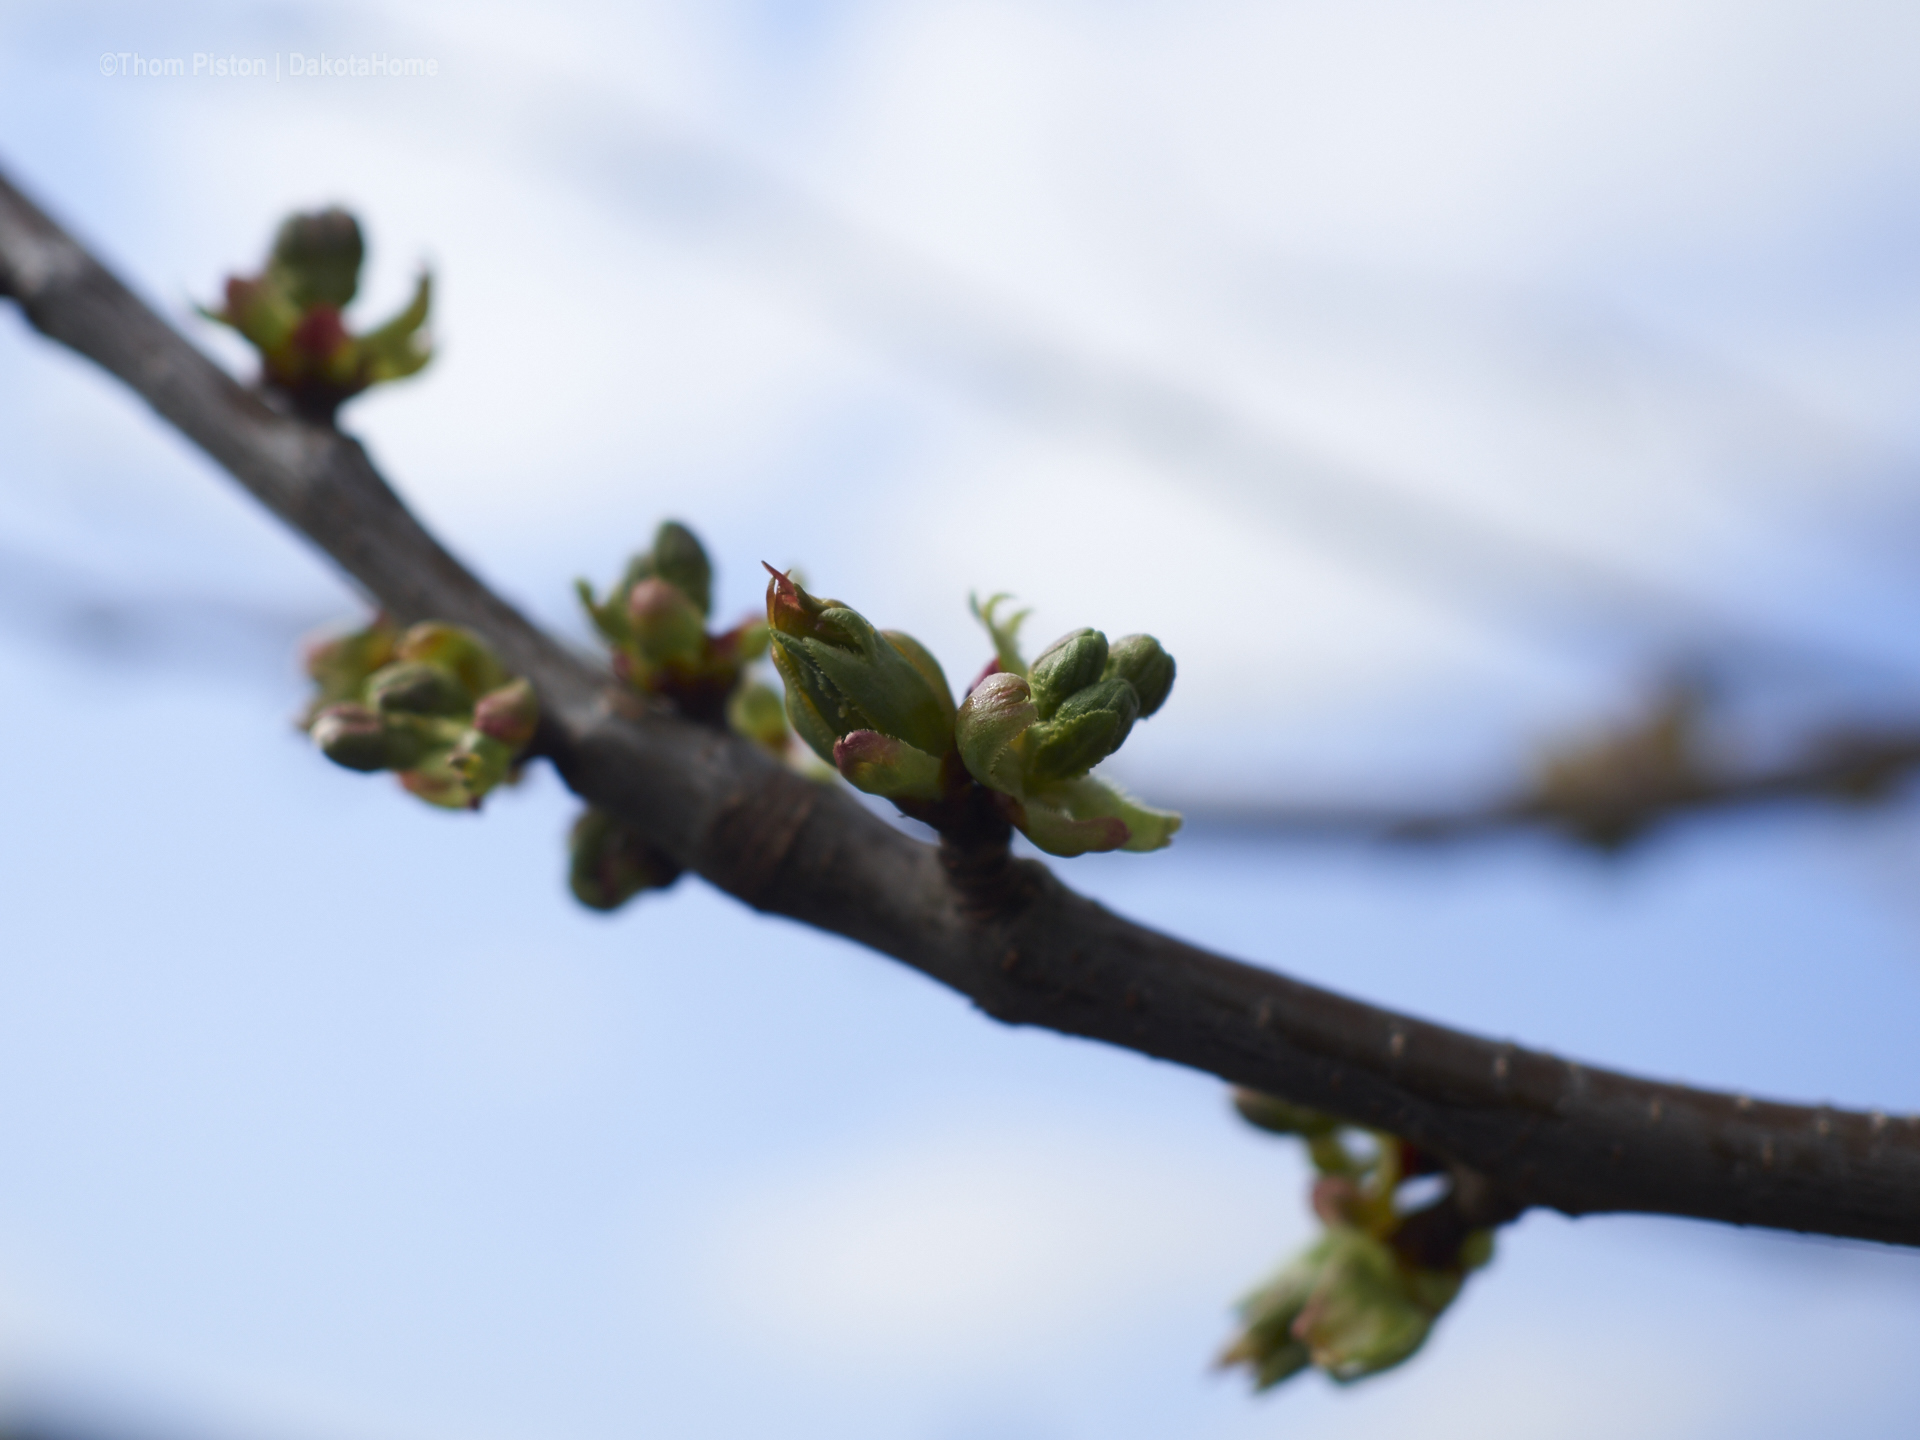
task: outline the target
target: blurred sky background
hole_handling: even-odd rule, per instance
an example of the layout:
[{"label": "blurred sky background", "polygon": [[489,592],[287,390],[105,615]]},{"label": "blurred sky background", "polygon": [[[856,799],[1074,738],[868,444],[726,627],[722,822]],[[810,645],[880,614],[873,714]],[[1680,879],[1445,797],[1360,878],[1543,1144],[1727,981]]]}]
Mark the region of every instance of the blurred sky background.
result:
[{"label": "blurred sky background", "polygon": [[[450,544],[537,616],[580,638],[572,577],[608,582],[664,515],[694,523],[717,558],[722,617],[756,606],[766,558],[927,641],[957,678],[985,657],[967,592],[1017,591],[1039,642],[1078,624],[1158,633],[1181,662],[1175,698],[1120,757],[1135,789],[1198,814],[1168,855],[1070,861],[1069,878],[1138,918],[1357,995],[1617,1066],[1789,1098],[1920,1106],[1920,839],[1910,807],[1690,825],[1615,863],[1529,839],[1437,852],[1301,844],[1207,819],[1210,805],[1483,797],[1520,781],[1542,736],[1624,712],[1661,666],[1710,663],[1756,745],[1826,719],[1920,714],[1920,9],[1888,4],[1034,4],[54,5],[0,7],[0,164],[198,341],[244,373],[245,349],[191,315],[296,206],[352,204],[372,240],[360,314],[383,316],[431,263],[440,354],[425,377],[354,402],[343,420]],[[1346,1392],[1308,1376],[1261,1400],[1206,1370],[1235,1296],[1309,1234],[1298,1157],[1233,1121],[1217,1082],[1093,1045],[999,1028],[906,970],[684,884],[605,920],[564,894],[565,793],[543,772],[475,818],[439,814],[319,761],[294,730],[297,636],[357,609],[345,585],[116,384],[0,314],[0,729],[13,760],[0,836],[0,1408],[105,1434],[271,1440],[497,1440],[522,1436],[1121,1437],[1910,1437],[1920,1390],[1920,1259],[1891,1251],[1654,1220],[1527,1218],[1408,1368]],[[434,58],[433,78],[157,78],[102,72],[117,54]]]}]

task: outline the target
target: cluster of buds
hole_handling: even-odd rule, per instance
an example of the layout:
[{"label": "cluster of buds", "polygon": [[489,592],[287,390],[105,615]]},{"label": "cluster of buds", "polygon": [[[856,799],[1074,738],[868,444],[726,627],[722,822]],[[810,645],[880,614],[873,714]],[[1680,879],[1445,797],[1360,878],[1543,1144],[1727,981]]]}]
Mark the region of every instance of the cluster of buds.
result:
[{"label": "cluster of buds", "polygon": [[315,213],[291,215],[281,226],[264,271],[255,277],[229,277],[222,308],[201,313],[238,331],[260,352],[265,382],[287,395],[297,409],[309,418],[330,422],[340,404],[373,385],[415,374],[426,365],[432,353],[423,332],[430,306],[431,278],[423,271],[408,307],[384,325],[359,336],[347,330],[341,315],[356,293],[365,248],[357,221],[343,209],[332,208]]},{"label": "cluster of buds", "polygon": [[1486,1264],[1492,1255],[1492,1232],[1471,1230],[1441,1265],[1395,1241],[1404,1236],[1410,1214],[1400,1208],[1398,1191],[1404,1181],[1440,1170],[1435,1160],[1393,1135],[1364,1131],[1356,1140],[1333,1117],[1244,1090],[1235,1096],[1241,1116],[1263,1129],[1304,1139],[1318,1175],[1313,1188],[1313,1207],[1324,1228],[1321,1237],[1239,1304],[1242,1331],[1219,1357],[1220,1366],[1246,1365],[1258,1390],[1269,1388],[1313,1365],[1340,1382],[1352,1382],[1402,1363],[1421,1347],[1439,1316],[1460,1292],[1468,1272]]},{"label": "cluster of buds", "polygon": [[[660,525],[648,550],[633,557],[618,583],[600,600],[587,580],[577,582],[578,594],[596,630],[609,645],[616,676],[639,693],[666,699],[691,720],[744,735],[780,758],[788,758],[792,746],[778,693],[750,675],[750,667],[768,651],[767,627],[754,617],[724,632],[709,632],[713,570],[705,548],[687,526],[670,520]],[[679,865],[648,842],[632,825],[608,813],[591,807],[580,816],[570,834],[570,888],[583,905],[610,912],[646,890],[669,887],[680,875]]]},{"label": "cluster of buds", "polygon": [[1545,754],[1538,765],[1536,785],[1526,804],[1580,841],[1602,851],[1619,851],[1640,837],[1668,807],[1699,789],[1708,776],[1701,736],[1708,698],[1699,685],[1683,678],[1668,682],[1654,695],[1643,714],[1614,731],[1556,747]]},{"label": "cluster of buds", "polygon": [[1181,823],[1179,815],[1146,807],[1088,771],[1120,748],[1137,722],[1157,712],[1168,698],[1175,676],[1175,662],[1152,636],[1137,633],[1110,643],[1102,632],[1084,627],[1059,638],[1027,666],[1020,660],[1015,634],[1020,616],[1003,623],[996,618],[999,597],[975,609],[994,640],[997,655],[957,712],[956,731],[960,754],[971,777],[997,793],[1006,816],[1042,850],[1061,856],[1119,849],[1149,851],[1165,847]]},{"label": "cluster of buds", "polygon": [[844,602],[811,596],[789,576],[772,568],[767,600],[774,661],[785,683],[787,716],[796,734],[858,789],[893,800],[903,812],[940,826],[969,786],[983,786],[1001,815],[1045,852],[1065,856],[1118,849],[1151,850],[1165,847],[1181,821],[1176,814],[1148,809],[1088,771],[1122,745],[1136,722],[1163,705],[1174,681],[1174,662],[1151,636],[1131,635],[1110,646],[1102,633],[1087,628],[1062,637],[1029,667],[1019,658],[1015,634],[1020,616],[1002,624],[996,617],[997,598],[980,614],[995,642],[996,656],[963,702],[956,706],[942,669],[925,647],[904,632],[879,630]]},{"label": "cluster of buds", "polygon": [[421,623],[403,633],[381,618],[366,629],[309,647],[305,664],[318,692],[301,722],[326,756],[344,767],[362,772],[395,771],[405,789],[427,802],[451,809],[477,809],[488,792],[513,775],[519,753],[531,742],[538,722],[538,702],[529,681],[510,677],[485,644],[468,630],[438,622]]},{"label": "cluster of buds", "polygon": [[785,728],[779,719],[779,700],[770,688],[748,677],[748,668],[768,651],[767,627],[754,617],[724,632],[712,633],[707,628],[712,606],[712,566],[701,542],[686,526],[670,520],[659,526],[650,549],[633,557],[621,579],[601,601],[586,580],[577,581],[578,593],[596,630],[611,647],[614,672],[636,691],[669,699],[684,714],[700,723],[734,729],[781,754],[788,748]]}]

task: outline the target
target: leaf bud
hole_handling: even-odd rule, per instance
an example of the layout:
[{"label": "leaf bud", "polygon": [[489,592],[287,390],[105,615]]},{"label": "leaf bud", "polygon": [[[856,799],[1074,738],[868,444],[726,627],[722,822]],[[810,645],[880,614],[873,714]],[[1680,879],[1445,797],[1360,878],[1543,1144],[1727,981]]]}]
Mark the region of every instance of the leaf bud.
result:
[{"label": "leaf bud", "polygon": [[837,740],[833,748],[834,763],[844,778],[861,791],[896,800],[939,800],[945,792],[941,761],[896,738],[868,730],[857,730]]},{"label": "leaf bud", "polygon": [[1083,628],[1063,636],[1041,652],[1032,664],[1030,675],[1034,701],[1042,720],[1049,720],[1069,696],[1100,679],[1108,658],[1108,645],[1104,634],[1091,628]]},{"label": "leaf bud", "polygon": [[575,822],[569,838],[569,886],[576,898],[590,909],[612,911],[644,890],[669,887],[679,876],[681,867],[645,841],[632,826],[605,811],[589,807]]},{"label": "leaf bud", "polygon": [[1029,682],[1017,674],[1002,672],[985,677],[960,705],[955,724],[956,741],[964,764],[976,781],[1017,798],[1024,793],[1023,754],[1016,743],[1037,720],[1037,710],[1031,699]]},{"label": "leaf bud", "polygon": [[954,705],[943,675],[918,643],[907,637],[889,638],[848,606],[810,596],[788,576],[769,568],[771,576],[767,599],[773,659],[788,689],[788,710],[795,729],[823,759],[833,763],[833,742],[859,729],[894,737],[939,759],[953,748]]},{"label": "leaf bud", "polygon": [[516,753],[533,740],[539,719],[539,704],[531,683],[522,677],[481,697],[474,707],[472,723],[476,731]]},{"label": "leaf bud", "polygon": [[769,686],[755,681],[750,681],[739,686],[728,699],[727,718],[730,728],[778,756],[785,756],[789,747],[789,729],[781,696]]},{"label": "leaf bud", "polygon": [[484,641],[467,629],[444,622],[430,621],[413,626],[400,638],[396,650],[398,659],[427,664],[447,671],[474,697],[498,688],[510,678]]},{"label": "leaf bud", "polygon": [[349,702],[326,707],[314,720],[310,734],[323,753],[336,764],[358,771],[403,770],[420,762],[432,749],[432,739],[415,728],[392,722],[364,706]]},{"label": "leaf bud", "polygon": [[292,215],[280,226],[269,261],[269,272],[296,306],[304,310],[317,304],[342,309],[354,298],[365,247],[358,223],[350,213],[336,206],[317,212]]},{"label": "leaf bud", "polygon": [[1123,637],[1112,644],[1105,662],[1104,676],[1124,679],[1134,687],[1139,700],[1139,717],[1143,719],[1155,714],[1169,696],[1175,677],[1175,664],[1172,658],[1151,635],[1134,634]]},{"label": "leaf bud", "polygon": [[704,547],[690,529],[679,522],[669,520],[661,524],[655,534],[651,556],[652,574],[677,588],[693,605],[704,619],[711,611],[712,566]]},{"label": "leaf bud", "polygon": [[628,632],[641,660],[653,668],[673,663],[687,668],[698,664],[706,647],[704,614],[679,586],[657,575],[641,581],[632,588],[627,599]]},{"label": "leaf bud", "polygon": [[474,697],[447,669],[419,661],[399,661],[382,668],[367,680],[366,697],[372,708],[383,713],[402,713],[442,717],[465,716],[473,709]]},{"label": "leaf bud", "polygon": [[1118,678],[1099,680],[1071,694],[1057,709],[1052,720],[1035,725],[1026,738],[1026,771],[1030,785],[1080,776],[1123,745],[1139,713],[1139,700],[1131,685]]}]

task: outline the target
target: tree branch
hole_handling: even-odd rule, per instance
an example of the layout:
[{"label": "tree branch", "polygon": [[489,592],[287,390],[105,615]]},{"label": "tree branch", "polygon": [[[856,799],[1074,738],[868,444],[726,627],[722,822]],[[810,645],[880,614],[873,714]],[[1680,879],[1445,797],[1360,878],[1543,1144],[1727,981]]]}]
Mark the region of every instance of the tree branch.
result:
[{"label": "tree branch", "polygon": [[533,680],[545,710],[540,746],[579,795],[633,823],[660,850],[746,903],[844,936],[904,962],[967,996],[994,1018],[1109,1042],[1402,1136],[1484,1180],[1483,1214],[1497,1218],[1537,1204],[1574,1214],[1636,1210],[1920,1245],[1920,1120],[1762,1102],[1617,1074],[1387,1012],[1199,949],[1120,918],[1063,886],[1045,866],[1019,860],[984,889],[839,791],[803,781],[745,742],[693,724],[616,688],[607,675],[537,630],[447,553],[403,506],[354,439],[280,412],[222,372],[0,176],[0,285],[37,329],[115,374],[400,619],[443,618],[483,632],[512,670]]}]

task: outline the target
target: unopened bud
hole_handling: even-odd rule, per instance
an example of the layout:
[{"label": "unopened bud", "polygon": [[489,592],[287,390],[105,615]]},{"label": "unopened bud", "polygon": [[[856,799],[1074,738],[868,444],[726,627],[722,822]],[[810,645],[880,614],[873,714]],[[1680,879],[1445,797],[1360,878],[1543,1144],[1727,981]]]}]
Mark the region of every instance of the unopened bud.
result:
[{"label": "unopened bud", "polygon": [[1105,663],[1104,676],[1123,678],[1134,687],[1139,701],[1139,718],[1146,718],[1157,712],[1169,696],[1175,677],[1175,662],[1152,636],[1134,633],[1113,642]]},{"label": "unopened bud", "polygon": [[1033,661],[1030,675],[1034,702],[1041,720],[1050,720],[1069,697],[1100,679],[1108,659],[1108,643],[1103,633],[1090,628],[1083,628],[1057,639]]},{"label": "unopened bud", "polygon": [[677,663],[685,667],[698,664],[706,643],[703,611],[676,585],[658,576],[639,581],[629,593],[627,604],[628,631],[641,659],[651,667]]},{"label": "unopened bud", "polygon": [[728,699],[727,718],[730,728],[777,755],[785,755],[789,747],[789,730],[781,696],[770,687],[758,682],[750,681],[739,686]]},{"label": "unopened bud", "polygon": [[539,721],[539,704],[531,683],[522,677],[483,696],[474,707],[472,725],[476,731],[515,752],[525,747],[533,738]]},{"label": "unopened bud", "polygon": [[1017,675],[1003,672],[984,677],[958,709],[955,726],[956,739],[965,768],[982,784],[1016,797],[1023,793],[1022,756],[1015,743],[1037,721],[1037,711],[1031,699],[1029,682]]},{"label": "unopened bud", "polygon": [[1122,746],[1139,714],[1139,701],[1131,685],[1117,678],[1098,681],[1073,693],[1056,710],[1053,719],[1036,725],[1026,739],[1026,765],[1031,784],[1078,777]]},{"label": "unopened bud", "polygon": [[669,886],[678,876],[681,868],[649,844],[629,824],[606,812],[589,807],[577,820],[570,835],[569,885],[578,901],[594,910],[611,911],[644,890]]},{"label": "unopened bud", "polygon": [[680,590],[704,618],[711,610],[712,566],[704,548],[690,529],[676,521],[666,521],[656,530],[651,557],[653,574]]},{"label": "unopened bud", "polygon": [[395,724],[362,705],[345,703],[327,707],[315,718],[310,734],[323,753],[335,763],[357,771],[404,770],[416,764],[433,748],[431,738],[404,724]]},{"label": "unopened bud", "polygon": [[474,705],[474,696],[447,669],[417,661],[402,661],[384,667],[369,679],[366,690],[368,703],[379,712],[447,717],[468,715]]},{"label": "unopened bud", "polygon": [[844,778],[863,792],[897,800],[939,800],[944,793],[941,761],[893,737],[861,729],[839,739],[832,750],[835,764]]},{"label": "unopened bud", "polygon": [[276,238],[269,264],[270,272],[297,306],[304,309],[319,303],[342,309],[355,297],[359,271],[364,259],[364,243],[357,221],[346,210],[336,207],[317,212],[290,216],[283,224]]},{"label": "unopened bud", "polygon": [[435,666],[452,674],[471,696],[478,696],[500,687],[510,678],[488,647],[474,632],[452,624],[434,621],[415,625],[402,636],[397,647],[397,658]]},{"label": "unopened bud", "polygon": [[917,642],[900,643],[878,632],[861,614],[839,603],[815,599],[784,574],[769,570],[768,615],[775,664],[787,686],[789,714],[796,731],[829,763],[834,741],[859,729],[894,737],[937,758],[953,749],[954,704],[943,677]]}]

